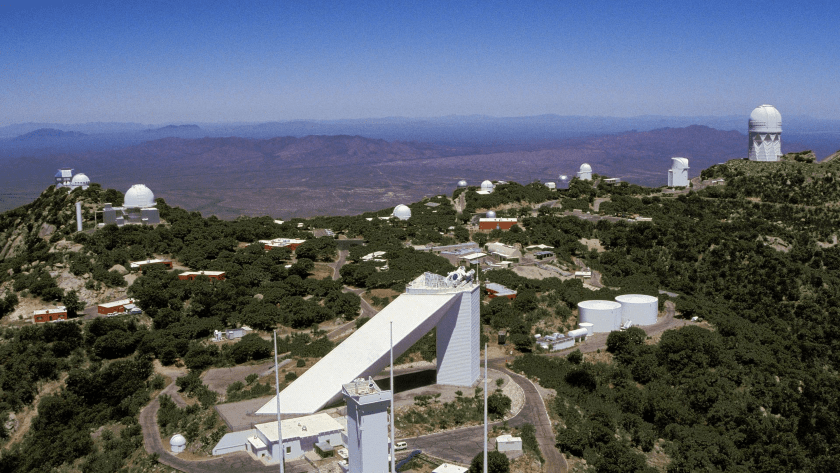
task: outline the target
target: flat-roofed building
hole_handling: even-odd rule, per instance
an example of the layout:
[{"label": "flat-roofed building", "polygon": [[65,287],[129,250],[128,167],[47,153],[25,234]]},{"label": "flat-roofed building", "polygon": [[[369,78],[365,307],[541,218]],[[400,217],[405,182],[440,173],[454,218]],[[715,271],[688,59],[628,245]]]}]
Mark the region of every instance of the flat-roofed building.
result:
[{"label": "flat-roofed building", "polygon": [[59,320],[67,320],[67,311],[66,307],[58,307],[60,308],[51,309],[37,310],[33,312],[33,323],[42,323],[51,322]]},{"label": "flat-roofed building", "polygon": [[302,239],[277,238],[270,240],[259,240],[259,242],[263,244],[265,250],[270,250],[276,248],[288,248],[289,250],[294,252],[306,240]]},{"label": "flat-roofed building", "polygon": [[505,259],[517,259],[522,257],[521,253],[516,247],[496,242],[486,243],[486,248],[490,253]]},{"label": "flat-roofed building", "polygon": [[518,220],[515,218],[479,218],[479,230],[492,230],[494,229],[509,230],[512,226],[517,224]]},{"label": "flat-roofed building", "polygon": [[517,292],[502,285],[497,283],[485,283],[485,290],[488,295],[488,297],[492,299],[498,297],[506,297],[512,300],[516,298]]},{"label": "flat-roofed building", "polygon": [[130,262],[130,269],[135,270],[141,269],[145,266],[158,264],[164,266],[168,269],[172,269],[172,262],[167,260],[159,259],[149,259],[147,260]]},{"label": "flat-roofed building", "polygon": [[115,313],[121,313],[125,311],[125,306],[129,304],[133,304],[135,302],[134,299],[123,299],[121,300],[115,301],[102,304],[99,304],[97,310],[98,314],[107,315]]},{"label": "flat-roofed building", "polygon": [[195,280],[197,277],[204,276],[210,279],[221,281],[225,280],[225,271],[193,271],[191,272],[185,272],[178,275],[178,280]]},{"label": "flat-roofed building", "polygon": [[[314,450],[316,443],[326,443],[333,446],[342,445],[342,432],[344,428],[338,421],[325,413],[314,414],[314,415],[282,420],[281,426],[283,439],[284,457],[286,461],[301,458],[306,452]],[[253,434],[248,436],[245,450],[257,457],[265,457],[272,462],[279,462],[280,458],[278,423],[274,421],[255,425]]]}]

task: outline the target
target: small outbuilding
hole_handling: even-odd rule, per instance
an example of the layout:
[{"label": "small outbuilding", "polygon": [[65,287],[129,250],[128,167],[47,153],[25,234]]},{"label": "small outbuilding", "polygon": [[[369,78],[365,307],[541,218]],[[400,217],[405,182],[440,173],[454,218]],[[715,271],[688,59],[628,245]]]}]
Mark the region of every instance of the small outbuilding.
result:
[{"label": "small outbuilding", "polygon": [[501,452],[512,451],[522,451],[522,441],[521,437],[514,437],[508,434],[497,436],[496,441],[496,447],[497,451]]}]

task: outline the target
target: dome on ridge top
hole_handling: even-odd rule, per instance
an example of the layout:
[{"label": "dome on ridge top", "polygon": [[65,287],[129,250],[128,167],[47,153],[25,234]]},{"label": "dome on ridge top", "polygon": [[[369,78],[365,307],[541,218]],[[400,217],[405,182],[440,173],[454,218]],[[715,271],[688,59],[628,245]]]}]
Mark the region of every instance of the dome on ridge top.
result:
[{"label": "dome on ridge top", "polygon": [[392,216],[397,218],[401,220],[408,220],[411,216],[411,212],[410,208],[405,205],[401,204],[395,207]]},{"label": "dome on ridge top", "polygon": [[126,192],[124,200],[124,206],[128,208],[136,208],[153,207],[155,204],[155,198],[153,192],[143,184],[135,184]]}]

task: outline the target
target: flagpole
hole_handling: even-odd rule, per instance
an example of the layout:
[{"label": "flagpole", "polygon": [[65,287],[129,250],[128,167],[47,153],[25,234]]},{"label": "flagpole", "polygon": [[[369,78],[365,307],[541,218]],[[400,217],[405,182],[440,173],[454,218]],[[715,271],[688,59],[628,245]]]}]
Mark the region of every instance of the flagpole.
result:
[{"label": "flagpole", "polygon": [[391,433],[391,447],[390,456],[391,458],[390,471],[395,473],[395,413],[394,394],[395,390],[394,381],[394,369],[393,346],[393,320],[390,323],[390,379],[391,401]]},{"label": "flagpole", "polygon": [[280,473],[284,473],[284,452],[281,422],[279,379],[278,355],[277,346],[277,340],[276,329],[273,333],[274,335],[274,358],[275,370],[276,392],[276,400],[278,439],[278,446],[280,454]]},{"label": "flagpole", "polygon": [[487,442],[488,432],[488,396],[487,392],[488,388],[487,350],[487,343],[485,343],[485,359],[484,394],[484,434],[483,465],[483,472],[488,473],[488,446]]}]

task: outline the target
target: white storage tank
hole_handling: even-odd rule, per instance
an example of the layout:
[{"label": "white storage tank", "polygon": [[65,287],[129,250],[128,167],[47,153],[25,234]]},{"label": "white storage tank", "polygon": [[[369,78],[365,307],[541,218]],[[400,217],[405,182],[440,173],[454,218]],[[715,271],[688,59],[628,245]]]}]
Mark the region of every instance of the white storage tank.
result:
[{"label": "white storage tank", "polygon": [[657,322],[658,306],[658,298],[653,296],[638,294],[621,295],[616,297],[616,301],[622,305],[622,323],[630,322],[634,325],[641,326],[653,325]]},{"label": "white storage tank", "polygon": [[593,324],[591,323],[579,323],[579,327],[582,329],[586,329],[588,333],[587,332],[587,336],[590,336],[594,334],[593,329]]},{"label": "white storage tank", "polygon": [[620,329],[622,313],[622,305],[616,301],[598,300],[590,300],[578,303],[579,315],[579,319],[581,323],[591,323],[593,332],[598,333],[609,332]]}]

